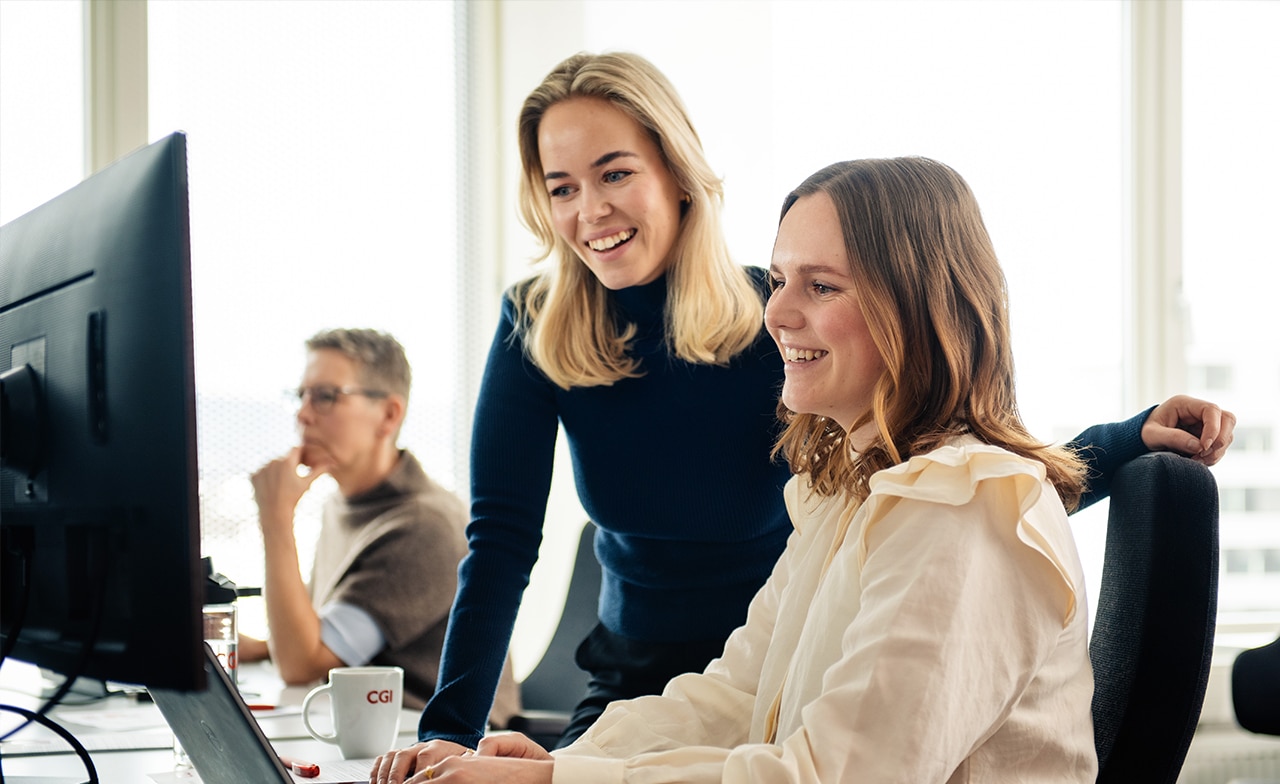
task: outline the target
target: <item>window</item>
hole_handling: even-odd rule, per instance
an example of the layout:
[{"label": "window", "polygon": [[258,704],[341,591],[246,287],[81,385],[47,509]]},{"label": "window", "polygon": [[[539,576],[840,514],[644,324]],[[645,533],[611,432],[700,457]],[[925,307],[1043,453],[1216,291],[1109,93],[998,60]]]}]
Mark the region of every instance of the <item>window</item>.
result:
[{"label": "window", "polygon": [[1245,550],[1233,549],[1224,551],[1223,556],[1223,560],[1225,564],[1225,572],[1229,574],[1247,574],[1251,571],[1252,559],[1252,551]]},{"label": "window", "polygon": [[[750,3],[615,1],[582,4],[582,39],[537,47],[538,58],[512,62],[504,117],[505,149],[515,151],[514,118],[523,97],[557,61],[577,50],[631,49],[649,58],[670,77],[684,100],[711,164],[726,180],[726,233],[737,261],[767,267],[782,198],[807,175],[830,162],[852,158],[916,154],[934,157],[956,168],[974,189],[1010,282],[1022,410],[1033,430],[1049,438],[1058,424],[1073,434],[1090,424],[1121,415],[1121,292],[1124,280],[1123,215],[1123,10],[1120,2],[871,2],[841,3],[796,1]],[[546,6],[508,2],[504,57],[540,22]],[[708,34],[713,30],[717,77],[707,78]],[[511,252],[511,277],[525,273],[524,248]],[[529,233],[514,222],[507,231],[518,245]],[[506,179],[514,186],[518,164],[513,154]],[[722,22],[732,13],[732,33]]]},{"label": "window", "polygon": [[1224,572],[1231,575],[1280,577],[1280,548],[1251,549],[1233,548],[1222,551],[1223,568]]},{"label": "window", "polygon": [[0,224],[7,223],[80,182],[84,174],[84,62],[82,32],[82,6],[79,2],[34,0],[6,0],[0,4],[0,172]]},{"label": "window", "polygon": [[[1219,486],[1219,504],[1221,512],[1242,513],[1280,513],[1280,487],[1255,487]],[[1224,531],[1229,526],[1224,523]]]},{"label": "window", "polygon": [[[516,204],[515,118],[522,100],[555,63],[576,51],[632,50],[652,60],[670,78],[682,96],[711,165],[726,181],[725,230],[738,263],[768,266],[781,200],[805,177],[830,162],[861,157],[925,155],[953,166],[974,189],[1009,282],[1021,409],[1031,430],[1046,439],[1072,437],[1088,425],[1122,418],[1122,381],[1124,249],[1124,12],[1120,2],[799,2],[667,2],[612,0],[580,4],[569,30],[581,28],[580,38],[548,24],[543,4],[505,3],[502,46],[508,91],[504,96],[504,150],[511,150],[504,207]],[[1106,503],[1075,516],[1075,527],[1096,597],[1105,536]],[[525,600],[547,583],[566,583],[567,556],[557,563],[545,554],[572,550],[569,535],[551,531]],[[532,249],[527,231],[512,219],[505,231],[517,248],[508,253],[510,278],[525,274]],[[516,635],[530,634],[544,622],[522,612]],[[708,74],[708,56],[715,58],[714,77]]]},{"label": "window", "polygon": [[[1190,0],[1183,3],[1183,238],[1184,288],[1190,340],[1186,349],[1189,366],[1205,368],[1204,376],[1192,375],[1191,382],[1238,414],[1241,427],[1234,451],[1214,470],[1223,494],[1222,550],[1252,553],[1257,567],[1250,575],[1277,574],[1265,564],[1280,547],[1280,527],[1275,524],[1280,507],[1280,488],[1260,486],[1259,479],[1280,477],[1280,457],[1271,446],[1280,397],[1280,342],[1275,341],[1275,292],[1280,289],[1280,271],[1268,228],[1280,212],[1280,195],[1271,184],[1280,178],[1280,152],[1273,140],[1280,137],[1280,103],[1265,97],[1264,85],[1280,84],[1280,60],[1275,55],[1275,40],[1280,27],[1280,3]],[[1269,610],[1273,624],[1280,602],[1275,586],[1262,591],[1230,570],[1221,581],[1220,611]]]},{"label": "window", "polygon": [[1263,571],[1269,575],[1280,575],[1280,548],[1268,548],[1262,551],[1263,563]]},{"label": "window", "polygon": [[1256,487],[1246,489],[1246,510],[1252,512],[1266,512],[1275,513],[1280,512],[1280,488],[1274,487]]},{"label": "window", "polygon": [[1225,365],[1198,365],[1189,368],[1189,382],[1193,388],[1202,389],[1208,392],[1220,392],[1232,390],[1232,367]]},{"label": "window", "polygon": [[1246,453],[1270,453],[1274,448],[1274,437],[1272,428],[1242,425],[1238,425],[1235,432],[1235,439],[1231,450]]},{"label": "window", "polygon": [[[182,128],[188,135],[203,549],[219,570],[241,584],[262,585],[262,557],[249,473],[294,445],[293,408],[281,405],[282,390],[297,387],[305,363],[303,341],[321,328],[363,325],[392,332],[404,345],[416,374],[401,440],[439,483],[458,491],[454,444],[467,438],[455,425],[470,402],[458,398],[454,376],[457,335],[453,4],[386,1],[346,3],[263,0],[249,4],[169,0],[148,5],[151,139]],[[304,499],[297,519],[301,568],[308,575],[319,521],[319,502],[334,485],[325,476]],[[245,632],[265,634],[265,620],[246,612]]]}]

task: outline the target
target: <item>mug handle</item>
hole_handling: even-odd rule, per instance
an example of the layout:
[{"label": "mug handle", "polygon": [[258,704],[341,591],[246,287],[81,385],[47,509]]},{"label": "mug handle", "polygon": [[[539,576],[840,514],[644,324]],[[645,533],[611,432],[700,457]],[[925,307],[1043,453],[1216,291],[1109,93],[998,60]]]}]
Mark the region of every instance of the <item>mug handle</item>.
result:
[{"label": "mug handle", "polygon": [[302,703],[301,712],[301,717],[305,728],[314,739],[324,742],[334,744],[338,743],[336,729],[334,733],[326,735],[319,732],[312,727],[309,716],[309,705],[313,698],[323,692],[328,691],[332,685],[327,683],[314,688],[307,694]]}]

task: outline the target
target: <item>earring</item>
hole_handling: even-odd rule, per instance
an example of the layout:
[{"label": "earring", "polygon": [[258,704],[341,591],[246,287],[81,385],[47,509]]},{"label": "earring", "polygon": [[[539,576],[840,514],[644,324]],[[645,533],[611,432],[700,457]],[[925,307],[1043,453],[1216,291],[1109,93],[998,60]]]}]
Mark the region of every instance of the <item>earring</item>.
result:
[{"label": "earring", "polygon": [[686,204],[690,204],[693,200],[691,194],[686,191],[681,198],[681,202]]}]

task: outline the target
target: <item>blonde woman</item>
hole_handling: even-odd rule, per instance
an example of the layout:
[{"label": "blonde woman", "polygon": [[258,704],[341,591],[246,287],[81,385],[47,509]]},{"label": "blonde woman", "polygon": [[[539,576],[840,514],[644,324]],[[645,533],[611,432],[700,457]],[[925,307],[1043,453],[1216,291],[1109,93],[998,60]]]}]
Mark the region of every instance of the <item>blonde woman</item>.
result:
[{"label": "blonde woman", "polygon": [[[528,97],[520,115],[521,211],[547,256],[537,274],[508,291],[486,366],[473,430],[470,551],[462,565],[437,690],[420,719],[420,745],[384,757],[374,778],[391,781],[452,751],[477,746],[530,571],[538,555],[558,427],[567,434],[579,498],[597,528],[596,549],[602,568],[599,624],[577,650],[577,662],[592,678],[563,744],[581,734],[611,701],[658,693],[676,674],[701,671],[745,618],[748,603],[769,575],[791,531],[782,492],[792,470],[770,454],[779,432],[775,412],[784,364],[761,322],[768,286],[764,269],[737,266],[729,257],[720,227],[721,183],[706,162],[696,133],[673,86],[651,63],[633,54],[577,54],[560,63]],[[1095,427],[1084,433],[1101,497],[1112,469],[1149,448],[1176,448],[1216,460],[1230,440],[1230,422],[1215,405],[1177,397],[1124,423]],[[1184,413],[1194,433],[1176,429]]]}]

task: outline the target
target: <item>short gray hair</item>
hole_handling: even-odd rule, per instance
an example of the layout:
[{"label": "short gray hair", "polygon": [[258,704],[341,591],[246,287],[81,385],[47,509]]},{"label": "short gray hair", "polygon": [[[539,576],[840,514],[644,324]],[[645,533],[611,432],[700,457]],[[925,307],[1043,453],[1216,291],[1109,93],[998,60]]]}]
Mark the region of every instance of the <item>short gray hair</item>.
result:
[{"label": "short gray hair", "polygon": [[334,328],[320,331],[306,341],[306,348],[310,351],[325,349],[337,351],[357,364],[361,384],[369,388],[397,394],[408,400],[411,383],[411,369],[402,346],[391,334],[370,329],[356,328]]}]

